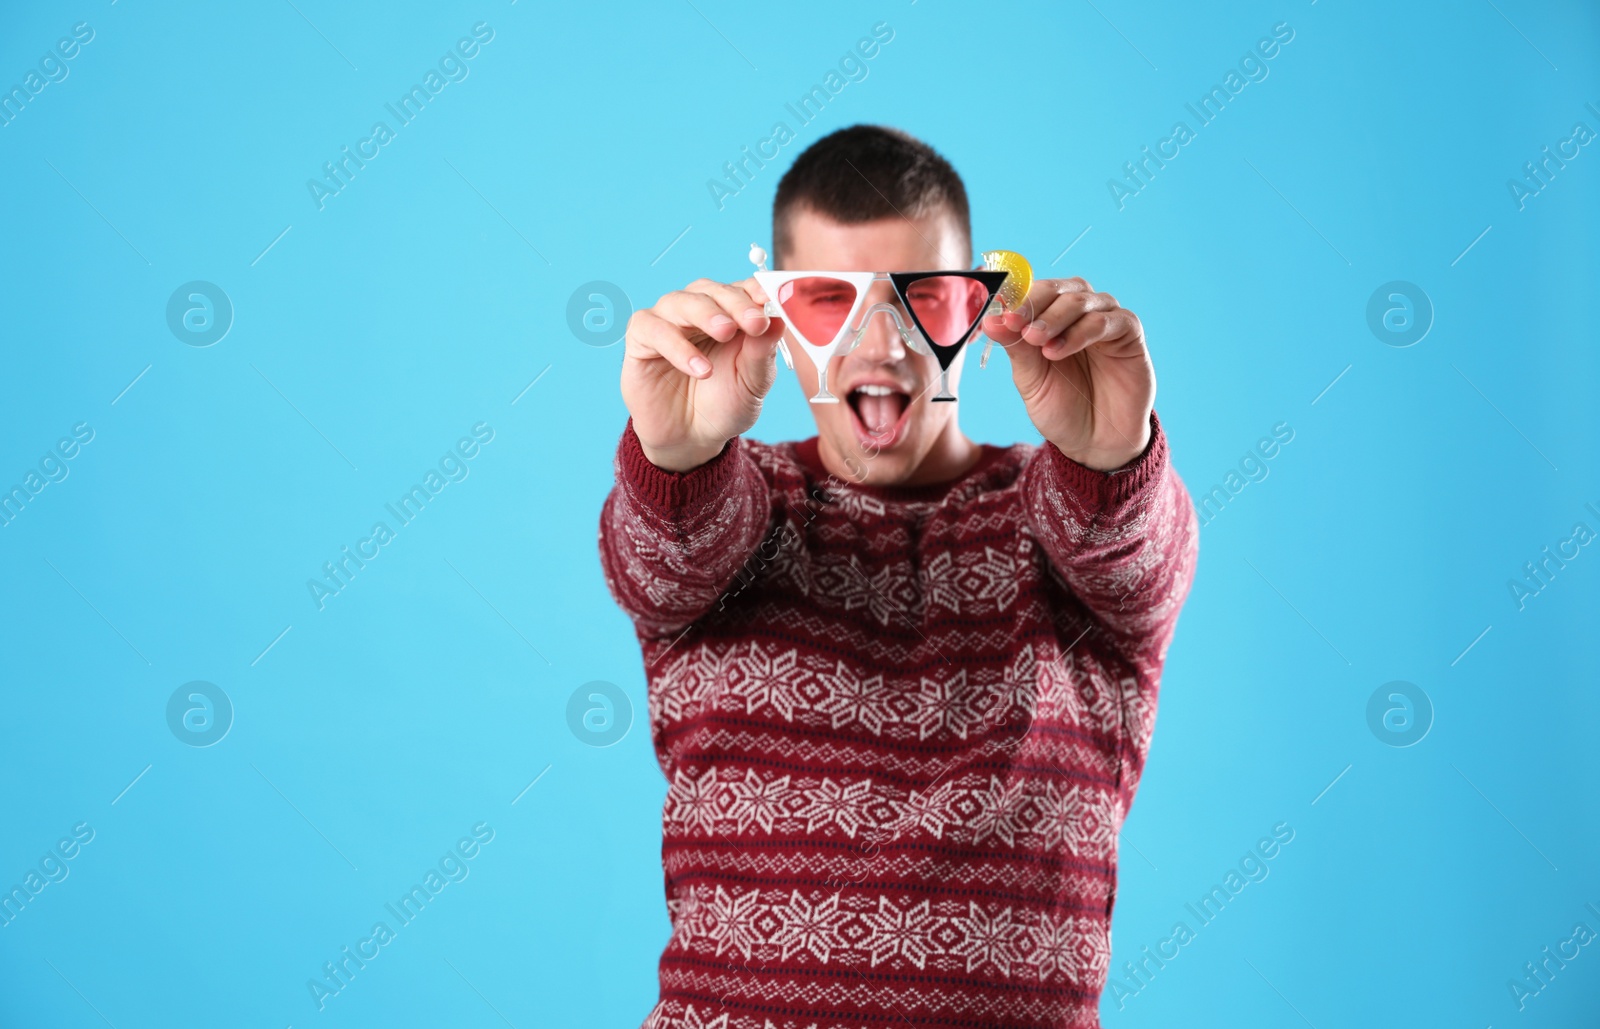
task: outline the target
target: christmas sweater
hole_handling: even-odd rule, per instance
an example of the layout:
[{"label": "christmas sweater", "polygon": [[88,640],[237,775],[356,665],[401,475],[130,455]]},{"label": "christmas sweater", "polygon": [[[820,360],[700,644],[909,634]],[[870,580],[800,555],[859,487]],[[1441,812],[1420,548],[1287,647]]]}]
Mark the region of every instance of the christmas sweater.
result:
[{"label": "christmas sweater", "polygon": [[981,445],[981,459],[956,481],[925,487],[872,487],[828,474],[814,438],[772,445],[736,436],[714,460],[680,475],[650,464],[629,421],[615,457],[616,481],[602,508],[598,545],[609,591],[634,624],[647,673],[650,740],[669,785],[662,815],[662,858],[671,934],[659,961],[660,994],[644,1029],[1025,1029],[1098,1027],[1097,1002],[1107,977],[1120,829],[1136,791],[1151,740],[1162,664],[1198,558],[1196,516],[1156,415],[1144,454],[1113,473],[1088,469],[1049,444]]}]

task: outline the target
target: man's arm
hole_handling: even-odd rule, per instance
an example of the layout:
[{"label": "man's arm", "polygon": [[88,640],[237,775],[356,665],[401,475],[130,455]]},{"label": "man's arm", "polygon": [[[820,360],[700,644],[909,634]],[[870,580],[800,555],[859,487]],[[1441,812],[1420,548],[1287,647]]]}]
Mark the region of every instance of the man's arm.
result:
[{"label": "man's arm", "polygon": [[1028,521],[1052,563],[1109,638],[1107,649],[1127,667],[1112,686],[1124,729],[1120,742],[1127,771],[1121,786],[1129,802],[1139,781],[1152,730],[1162,663],[1194,574],[1198,546],[1195,515],[1186,491],[1169,461],[1166,439],[1154,411],[1155,377],[1141,321],[1109,294],[1096,292],[1083,278],[1035,281],[1021,306],[985,321],[984,332],[1008,348],[1014,380],[1032,420],[1046,441],[1024,472],[1021,485]]},{"label": "man's arm", "polygon": [[620,387],[630,415],[615,459],[616,483],[603,506],[599,540],[603,568],[612,596],[633,619],[641,638],[675,637],[712,605],[759,543],[771,517],[770,489],[740,437],[754,424],[775,376],[774,355],[784,324],[762,313],[766,297],[754,279],[726,285],[701,278],[629,318]]},{"label": "man's arm", "polygon": [[641,638],[673,638],[712,607],[765,536],[771,513],[770,488],[738,436],[727,442],[719,455],[687,472],[664,471],[646,458],[630,417],[615,457],[616,482],[603,505],[599,535],[601,562],[607,585],[618,604],[633,620]]},{"label": "man's arm", "polygon": [[1110,472],[1091,469],[1065,456],[1052,442],[1042,444],[1022,472],[1019,481],[1026,517],[1034,536],[1064,580],[1100,623],[1121,655],[1141,677],[1156,681],[1194,575],[1198,548],[1197,520],[1186,488],[1170,463],[1167,442],[1158,417],[1150,412],[1150,442],[1143,453],[1124,466]]}]

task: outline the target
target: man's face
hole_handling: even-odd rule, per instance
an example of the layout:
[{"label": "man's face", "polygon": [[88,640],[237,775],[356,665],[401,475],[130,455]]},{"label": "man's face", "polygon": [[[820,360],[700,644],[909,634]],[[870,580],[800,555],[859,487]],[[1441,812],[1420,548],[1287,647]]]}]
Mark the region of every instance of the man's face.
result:
[{"label": "man's face", "polygon": [[[958,432],[955,403],[930,401],[938,390],[939,366],[933,354],[913,351],[902,342],[891,317],[879,312],[871,317],[858,345],[847,353],[836,353],[828,367],[828,388],[841,402],[809,405],[818,426],[819,444],[828,467],[851,469],[850,479],[877,485],[916,484],[918,468],[945,432]],[[967,270],[970,265],[970,245],[954,216],[943,207],[919,218],[896,217],[856,224],[843,224],[806,207],[789,212],[789,246],[781,256],[783,270],[874,271]],[[875,282],[860,311],[882,301],[895,305],[908,328],[915,328],[887,280]],[[817,352],[796,355],[795,370],[807,398],[816,393],[818,376],[810,360]],[[955,392],[966,351],[964,347],[949,369],[950,387]],[[807,349],[789,336],[791,349]]]}]

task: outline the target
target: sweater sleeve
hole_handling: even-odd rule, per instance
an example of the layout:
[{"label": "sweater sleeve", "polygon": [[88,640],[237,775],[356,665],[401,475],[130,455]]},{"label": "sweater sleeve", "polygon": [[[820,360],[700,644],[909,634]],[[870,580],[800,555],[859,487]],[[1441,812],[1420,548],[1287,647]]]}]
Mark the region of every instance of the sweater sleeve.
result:
[{"label": "sweater sleeve", "polygon": [[1144,453],[1119,469],[1104,473],[1074,462],[1048,441],[1039,447],[1021,474],[1024,508],[1032,532],[1065,582],[1093,614],[1139,681],[1139,693],[1151,702],[1165,655],[1194,575],[1198,549],[1197,520],[1187,490],[1169,460],[1167,441],[1157,416],[1151,412],[1151,439]]},{"label": "sweater sleeve", "polygon": [[759,544],[770,522],[770,488],[740,437],[734,437],[714,459],[683,474],[661,470],[646,458],[630,418],[622,434],[614,464],[616,481],[603,506],[599,531],[601,564],[610,594],[633,621],[641,638],[660,638],[678,635],[712,607]]}]

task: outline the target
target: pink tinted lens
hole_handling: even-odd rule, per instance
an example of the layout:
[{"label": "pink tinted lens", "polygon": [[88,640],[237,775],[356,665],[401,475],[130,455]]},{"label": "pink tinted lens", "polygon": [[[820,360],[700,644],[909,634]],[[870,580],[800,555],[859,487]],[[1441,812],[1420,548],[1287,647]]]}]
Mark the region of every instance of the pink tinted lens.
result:
[{"label": "pink tinted lens", "polygon": [[790,325],[804,341],[815,347],[827,347],[838,336],[856,300],[856,288],[850,283],[840,279],[822,276],[809,276],[791,280],[780,286],[776,299]]},{"label": "pink tinted lens", "polygon": [[948,347],[959,345],[983,309],[988,298],[987,290],[982,283],[975,279],[952,275],[948,276],[933,276],[916,280],[906,288],[906,299],[930,342],[937,346]]}]

